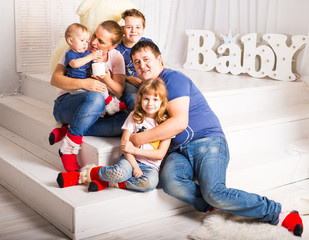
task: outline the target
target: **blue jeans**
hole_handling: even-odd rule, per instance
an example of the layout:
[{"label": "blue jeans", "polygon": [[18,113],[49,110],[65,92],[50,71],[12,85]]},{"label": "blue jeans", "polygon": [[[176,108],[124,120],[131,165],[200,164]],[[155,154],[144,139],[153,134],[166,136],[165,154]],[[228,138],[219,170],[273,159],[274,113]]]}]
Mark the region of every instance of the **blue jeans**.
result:
[{"label": "blue jeans", "polygon": [[127,110],[130,112],[134,110],[135,102],[134,103],[138,90],[138,88],[131,84],[127,82],[125,84],[125,89],[121,98],[120,97],[120,101],[126,102],[125,103],[127,107]]},{"label": "blue jeans", "polygon": [[[279,215],[281,211],[281,204],[276,202],[252,193],[248,193],[243,191],[226,187],[226,171],[229,160],[229,153],[228,146],[225,139],[221,137],[206,137],[188,143],[180,148],[178,152],[172,152],[167,158],[162,170],[160,177],[160,182],[165,192],[178,199],[194,206],[197,211],[208,211],[212,206],[218,209],[242,216],[254,218],[273,224],[277,224]],[[193,181],[197,179],[198,185]]]},{"label": "blue jeans", "polygon": [[143,192],[150,191],[156,188],[158,184],[159,180],[159,175],[157,169],[148,165],[138,162],[138,164],[144,174],[140,178],[133,177],[133,169],[130,163],[126,159],[123,154],[117,164],[112,166],[108,166],[100,168],[98,174],[101,180],[105,181],[110,182],[118,183],[126,181],[126,188],[132,190]]},{"label": "blue jeans", "polygon": [[104,118],[100,118],[100,115],[104,112],[105,108],[105,100],[102,94],[97,92],[86,91],[76,95],[72,95],[68,93],[60,96],[55,101],[53,114],[57,122],[70,125],[69,132],[74,135],[79,136],[101,136],[108,137],[121,136],[122,132],[121,127],[128,115],[127,111],[118,112],[112,116],[104,116]]}]

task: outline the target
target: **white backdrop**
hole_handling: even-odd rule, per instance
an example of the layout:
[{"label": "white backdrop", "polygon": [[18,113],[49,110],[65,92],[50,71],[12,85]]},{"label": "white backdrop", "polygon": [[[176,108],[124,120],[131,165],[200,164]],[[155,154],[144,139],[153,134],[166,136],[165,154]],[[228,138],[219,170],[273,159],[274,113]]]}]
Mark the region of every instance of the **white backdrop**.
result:
[{"label": "white backdrop", "polygon": [[[206,29],[226,35],[231,30],[234,34],[238,33],[242,35],[255,32],[263,34],[268,33],[278,33],[290,35],[307,35],[309,32],[309,0],[189,0],[173,0],[164,2],[169,2],[170,6],[164,6],[161,0],[155,5],[150,5],[144,4],[150,0],[145,0],[133,1],[140,5],[140,9],[145,12],[147,18],[155,19],[156,24],[156,28],[151,29],[152,26],[146,25],[146,33],[159,45],[166,63],[172,66],[182,66],[186,59],[187,49],[187,37],[185,33],[185,29]],[[309,67],[307,67],[309,60],[309,44],[301,52],[297,58],[297,71],[304,77],[309,77]],[[167,31],[161,32],[155,30],[164,28]],[[159,17],[154,14],[161,13]],[[152,11],[148,10],[152,7]]]},{"label": "white backdrop", "polygon": [[[151,38],[160,48],[163,56],[166,62],[169,66],[182,66],[186,61],[188,37],[184,32],[188,29],[207,29],[225,35],[231,30],[233,34],[239,33],[241,35],[256,32],[261,34],[272,33],[279,33],[293,35],[299,34],[307,35],[309,31],[309,0],[130,0],[146,15],[146,27],[145,36]],[[26,53],[24,54],[17,53],[17,63],[21,60],[27,63],[21,62],[19,66],[35,66],[41,63],[46,65],[51,55],[52,48],[42,47],[35,53],[35,47],[30,44],[35,44],[39,41],[39,37],[45,37],[42,41],[45,45],[52,46],[54,42],[57,42],[57,36],[62,37],[63,31],[70,21],[76,21],[75,9],[81,0],[45,0],[40,4],[40,8],[46,7],[45,11],[50,14],[39,14],[36,18],[36,23],[40,28],[44,28],[46,34],[38,35],[35,31],[32,35],[31,21],[25,22],[25,18],[33,19],[34,13],[27,14],[23,10],[24,16],[20,18],[21,23],[27,23],[22,25],[16,25],[17,27],[22,26],[22,31],[25,35],[21,37],[17,34],[17,46],[22,39],[25,43],[19,48]],[[300,54],[297,58],[297,71],[303,76],[309,76],[309,71],[307,64],[309,61],[309,44]],[[15,2],[23,3],[27,6],[28,12],[33,11],[38,8],[31,7],[39,5],[36,0],[15,0]],[[37,72],[50,67],[38,66]],[[29,63],[29,50],[32,58]],[[51,4],[43,4],[44,1]],[[43,13],[43,8],[39,11]],[[22,55],[25,59],[20,59]],[[39,63],[34,62],[39,59]],[[39,55],[35,58],[35,54]]]}]

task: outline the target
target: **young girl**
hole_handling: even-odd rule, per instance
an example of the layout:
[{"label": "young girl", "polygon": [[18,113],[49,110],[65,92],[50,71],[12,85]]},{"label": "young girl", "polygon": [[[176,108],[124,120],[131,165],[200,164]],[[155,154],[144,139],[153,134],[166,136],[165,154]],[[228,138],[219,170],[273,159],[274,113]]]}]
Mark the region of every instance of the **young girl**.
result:
[{"label": "young girl", "polygon": [[123,56],[125,61],[126,73],[126,90],[134,99],[137,92],[140,85],[141,85],[141,81],[138,76],[136,72],[133,64],[130,58],[131,49],[138,41],[145,40],[152,41],[151,39],[143,37],[145,29],[145,23],[146,21],[144,16],[141,12],[136,9],[130,9],[122,12],[122,19],[120,25],[123,27],[124,37],[122,41],[116,48]]},{"label": "young girl", "polygon": [[148,130],[163,122],[168,118],[167,111],[167,91],[164,83],[160,78],[145,81],[138,91],[135,103],[135,109],[128,117],[122,127],[123,133],[121,141],[121,149],[124,153],[116,164],[112,166],[100,167],[87,166],[83,168],[81,172],[62,172],[58,174],[57,182],[60,188],[76,185],[78,184],[90,182],[88,191],[99,191],[109,186],[138,191],[150,191],[157,187],[159,179],[158,173],[161,162],[165,155],[169,147],[170,139],[152,143],[144,144],[138,148],[133,145],[129,140],[132,133]]}]

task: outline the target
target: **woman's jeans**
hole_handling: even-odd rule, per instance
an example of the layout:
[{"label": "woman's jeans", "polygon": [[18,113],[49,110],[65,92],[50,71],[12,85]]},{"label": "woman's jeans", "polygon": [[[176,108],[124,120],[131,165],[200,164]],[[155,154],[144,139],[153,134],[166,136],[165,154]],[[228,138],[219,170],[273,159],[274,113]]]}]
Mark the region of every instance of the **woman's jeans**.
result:
[{"label": "woman's jeans", "polygon": [[[191,142],[183,146],[176,152],[172,152],[167,158],[162,170],[160,177],[160,182],[165,192],[178,199],[194,206],[197,211],[208,211],[212,206],[218,209],[242,216],[256,218],[262,221],[268,222],[272,224],[277,224],[279,215],[281,211],[281,204],[255,194],[246,192],[239,190],[226,187],[226,172],[229,160],[229,153],[228,146],[225,139],[221,137],[205,137]],[[193,181],[197,179],[198,185]]]},{"label": "woman's jeans", "polygon": [[97,92],[89,91],[88,91],[74,95],[68,93],[60,96],[55,101],[53,114],[57,122],[70,125],[70,133],[77,136],[100,136],[109,137],[120,136],[122,132],[121,128],[124,122],[128,115],[127,111],[118,112],[112,116],[104,116],[104,118],[100,118],[100,115],[104,112],[105,106],[105,100],[102,94]]},{"label": "woman's jeans", "polygon": [[153,167],[146,165],[142,163],[138,162],[138,164],[144,174],[140,178],[133,177],[133,169],[130,163],[126,159],[123,154],[117,164],[112,166],[108,166],[100,168],[98,174],[101,180],[105,181],[110,182],[118,183],[126,181],[125,185],[127,189],[144,192],[153,190],[157,186],[159,181],[159,177],[158,170]]}]

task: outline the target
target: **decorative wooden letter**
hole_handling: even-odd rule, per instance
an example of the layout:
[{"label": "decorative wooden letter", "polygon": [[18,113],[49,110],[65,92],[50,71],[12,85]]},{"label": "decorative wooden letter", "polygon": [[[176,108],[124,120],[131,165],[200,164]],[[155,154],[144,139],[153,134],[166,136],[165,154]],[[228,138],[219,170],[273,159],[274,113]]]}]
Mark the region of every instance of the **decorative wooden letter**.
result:
[{"label": "decorative wooden letter", "polygon": [[[243,44],[243,48],[237,41],[238,34],[233,37],[230,31],[227,36],[220,35],[224,39],[223,43],[219,46],[217,37],[213,32],[206,30],[187,30],[186,32],[189,37],[188,45],[187,59],[184,68],[206,71],[210,71],[215,68],[219,73],[231,73],[235,75],[242,73],[247,73],[251,76],[259,78],[268,76],[274,79],[286,81],[292,81],[296,79],[293,69],[294,55],[298,51],[309,41],[309,37],[305,35],[300,35],[292,36],[290,40],[286,35],[280,34],[266,34],[261,37],[256,33],[252,33],[244,35],[240,38]],[[262,45],[263,38],[269,45]],[[217,49],[218,54],[215,53],[215,49]]]}]

